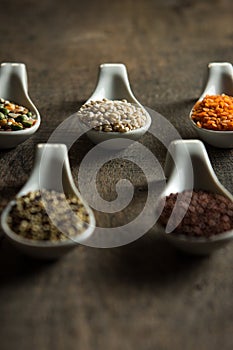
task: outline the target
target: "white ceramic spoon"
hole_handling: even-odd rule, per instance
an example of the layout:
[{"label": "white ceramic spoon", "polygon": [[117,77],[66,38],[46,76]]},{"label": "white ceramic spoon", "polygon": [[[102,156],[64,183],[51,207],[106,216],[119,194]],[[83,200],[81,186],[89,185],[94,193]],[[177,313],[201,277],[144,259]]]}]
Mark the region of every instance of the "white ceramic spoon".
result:
[{"label": "white ceramic spoon", "polygon": [[31,100],[28,94],[27,73],[25,64],[21,63],[2,63],[0,67],[0,97],[28,108],[32,113],[36,115],[36,123],[32,127],[22,130],[5,132],[7,131],[0,131],[0,149],[12,148],[23,142],[33,134],[36,132],[40,125],[40,115],[37,109]]},{"label": "white ceramic spoon", "polygon": [[[227,62],[217,63],[213,62],[208,65],[208,71],[207,82],[205,88],[198,101],[201,101],[207,95],[217,95],[224,94],[228,95],[233,96],[233,68],[232,64]],[[198,127],[191,117],[193,111],[191,111],[189,116],[191,124],[201,139],[211,145],[221,148],[233,148],[233,131],[218,131],[210,130]]]},{"label": "white ceramic spoon", "polygon": [[[170,143],[165,164],[165,175],[168,179],[167,186],[159,198],[163,198],[171,193],[179,193],[185,190],[204,190],[223,195],[233,202],[233,196],[219,181],[212,167],[207,153],[203,143],[198,140],[176,140]],[[233,230],[220,234],[215,235],[209,238],[189,237],[185,235],[165,232],[164,228],[158,224],[159,229],[169,241],[180,249],[189,253],[196,254],[209,254],[218,248],[219,248],[233,239]]]},{"label": "white ceramic spoon", "polygon": [[18,248],[28,255],[38,258],[52,259],[60,257],[78,244],[84,242],[93,233],[95,226],[95,219],[92,211],[87,204],[81,197],[74,183],[71,172],[69,162],[67,148],[64,144],[38,144],[37,146],[34,166],[31,174],[27,182],[19,192],[16,197],[20,197],[28,193],[28,192],[43,189],[52,190],[81,198],[89,215],[90,222],[86,230],[73,239],[68,239],[65,241],[52,242],[48,241],[37,241],[23,238],[11,230],[7,223],[7,218],[10,211],[16,200],[11,201],[2,213],[1,220],[2,228],[6,235],[14,244]]},{"label": "white ceramic spoon", "polygon": [[[111,149],[120,149],[129,146],[129,139],[135,141],[142,137],[149,128],[151,124],[151,118],[149,114],[138,101],[133,94],[131,90],[126,68],[127,67],[123,64],[105,63],[107,64],[101,64],[99,68],[99,74],[97,84],[95,90],[91,96],[86,102],[87,103],[91,101],[101,100],[104,98],[111,100],[120,100],[125,99],[129,102],[134,104],[142,108],[146,113],[147,118],[146,123],[143,127],[123,133],[117,132],[111,132],[97,131],[92,129],[87,132],[87,135],[93,143],[97,144],[109,140],[113,142],[100,146]],[[124,143],[124,139],[126,140]]]}]

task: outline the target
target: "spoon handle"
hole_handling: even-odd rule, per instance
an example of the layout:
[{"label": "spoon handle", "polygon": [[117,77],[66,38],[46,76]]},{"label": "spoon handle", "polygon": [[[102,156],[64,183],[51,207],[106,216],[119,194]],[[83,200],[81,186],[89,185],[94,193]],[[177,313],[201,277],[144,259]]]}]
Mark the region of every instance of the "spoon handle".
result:
[{"label": "spoon handle", "polygon": [[166,195],[172,193],[181,192],[185,190],[200,189],[217,193],[224,195],[233,201],[233,197],[219,181],[213,169],[204,144],[198,140],[175,140],[170,144],[167,157],[165,163],[165,176],[169,179],[166,188]]},{"label": "spoon handle", "polygon": [[70,167],[68,157],[68,153],[67,148],[65,144],[51,144],[38,144],[36,149],[34,165],[30,176],[27,182],[18,194],[17,196],[21,196],[31,191],[41,189],[54,190],[58,192],[63,192],[63,173],[65,168],[65,175],[68,176],[70,175]]},{"label": "spoon handle", "polygon": [[28,98],[28,84],[27,73],[25,64],[21,63],[2,63],[0,67],[0,94],[2,98],[7,99],[11,98],[12,100],[17,102],[25,99],[25,97]]},{"label": "spoon handle", "polygon": [[137,99],[134,96],[131,89],[129,81],[126,67],[124,64],[112,63],[106,63],[100,65],[99,69],[99,73],[97,83],[95,90],[92,95],[87,102],[94,100],[99,100],[105,98],[110,99],[126,99],[131,102],[138,103]]},{"label": "spoon handle", "polygon": [[207,73],[207,78],[204,90],[199,100],[202,100],[207,94],[209,95],[213,95],[220,94],[224,93],[229,95],[233,95],[233,67],[231,63],[227,62],[211,62],[213,63],[209,63]]}]

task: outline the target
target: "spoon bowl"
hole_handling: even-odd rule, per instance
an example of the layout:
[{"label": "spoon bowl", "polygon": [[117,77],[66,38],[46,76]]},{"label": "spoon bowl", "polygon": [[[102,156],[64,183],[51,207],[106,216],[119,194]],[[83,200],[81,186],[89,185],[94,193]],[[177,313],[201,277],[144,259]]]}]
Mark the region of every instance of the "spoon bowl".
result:
[{"label": "spoon bowl", "polygon": [[[129,102],[141,108],[145,112],[146,116],[146,121],[145,125],[137,129],[122,133],[123,132],[107,132],[90,129],[87,131],[87,135],[92,142],[96,144],[101,143],[101,147],[112,149],[121,149],[127,147],[129,144],[129,140],[136,141],[146,133],[149,128],[151,124],[151,118],[149,114],[146,110],[135,97],[132,92],[130,85],[126,68],[125,64],[113,64],[107,63],[105,64],[101,64],[99,68],[99,74],[97,84],[95,90],[91,96],[86,102],[97,101],[101,100],[105,98],[109,100],[121,100],[125,99]],[[106,141],[112,141],[110,142],[104,142]]]},{"label": "spoon bowl", "polygon": [[78,197],[83,204],[89,216],[89,222],[87,228],[81,233],[74,237],[67,237],[67,240],[54,242],[50,241],[43,241],[28,239],[21,236],[12,231],[7,222],[7,219],[12,207],[15,203],[15,200],[11,201],[4,210],[1,217],[1,222],[2,228],[6,236],[15,246],[26,254],[36,258],[47,259],[57,259],[78,245],[76,243],[82,243],[92,235],[95,227],[95,219],[92,211],[86,202],[82,198],[75,185],[72,176],[69,163],[67,148],[64,144],[38,144],[37,146],[34,166],[31,175],[26,183],[16,196],[18,198],[23,196],[31,192],[43,189],[50,191],[53,190],[57,192]]},{"label": "spoon bowl", "polygon": [[[208,191],[213,193],[220,194],[229,199],[233,202],[233,196],[219,181],[212,167],[207,153],[203,143],[198,140],[176,140],[170,143],[165,164],[165,175],[168,179],[167,185],[159,198],[163,199],[171,193],[180,193],[186,190],[201,190]],[[180,249],[188,253],[202,255],[210,254],[215,250],[221,247],[233,239],[233,230],[228,231],[223,233],[214,235],[210,237],[192,237],[185,235],[168,232],[169,220],[166,229],[157,222],[157,226],[166,238],[170,242]]]},{"label": "spoon bowl", "polygon": [[36,117],[36,123],[32,127],[17,131],[0,131],[0,149],[7,149],[16,147],[19,144],[23,142],[31,136],[36,132],[40,125],[41,118],[39,113],[37,109],[31,100],[28,94],[27,72],[25,64],[21,63],[2,63],[0,67],[0,97],[10,101],[16,103],[29,109]]},{"label": "spoon bowl", "polygon": [[[208,64],[207,81],[204,90],[200,97],[197,101],[202,101],[206,95],[219,95],[224,94],[228,95],[233,96],[233,67],[231,63],[225,62],[214,62]],[[196,123],[192,119],[192,109],[189,115],[189,117],[192,126],[195,130],[198,135],[202,140],[211,145],[220,148],[233,148],[233,131],[220,131],[210,130],[203,128],[198,127]]]}]

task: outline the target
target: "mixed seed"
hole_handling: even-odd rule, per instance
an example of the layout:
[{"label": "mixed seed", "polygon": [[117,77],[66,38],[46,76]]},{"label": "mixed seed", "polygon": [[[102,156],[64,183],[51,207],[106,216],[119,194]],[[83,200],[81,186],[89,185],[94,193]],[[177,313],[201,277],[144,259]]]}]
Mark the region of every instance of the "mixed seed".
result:
[{"label": "mixed seed", "polygon": [[9,101],[2,98],[0,98],[0,131],[17,131],[32,127],[36,122],[36,118],[35,114],[34,114],[25,107]]},{"label": "mixed seed", "polygon": [[[175,205],[177,206],[173,213],[172,219],[172,224],[176,227],[173,233],[176,234],[184,234],[188,236],[203,237],[208,237],[222,233],[233,229],[233,203],[227,198],[219,194],[198,190],[200,191],[185,191],[179,194],[179,198],[178,198],[178,193],[172,193],[166,197],[165,205],[158,221],[165,227],[167,224]],[[183,215],[185,209],[185,214],[181,222],[180,219]]]},{"label": "mixed seed", "polygon": [[7,220],[8,224],[12,231],[24,238],[39,241],[52,241],[52,242],[69,240],[69,236],[71,239],[80,234],[87,228],[90,221],[89,219],[89,215],[80,199],[75,196],[67,197],[64,194],[53,191],[44,190],[40,191],[38,190],[27,194],[16,199],[16,203],[12,207]]},{"label": "mixed seed", "polygon": [[83,105],[77,113],[77,115],[84,124],[93,129],[97,131],[112,132],[118,132],[123,133],[143,127],[145,125],[147,118],[146,113],[141,107],[128,102],[125,99],[121,100],[112,100],[104,99],[97,101],[91,101],[88,103]]}]

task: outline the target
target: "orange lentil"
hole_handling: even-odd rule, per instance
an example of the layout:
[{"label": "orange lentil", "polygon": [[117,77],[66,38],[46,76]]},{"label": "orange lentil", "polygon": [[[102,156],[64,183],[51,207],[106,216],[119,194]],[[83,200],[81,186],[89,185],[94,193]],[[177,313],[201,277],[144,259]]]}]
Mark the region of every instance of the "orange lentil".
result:
[{"label": "orange lentil", "polygon": [[202,101],[198,101],[194,106],[192,112],[191,119],[196,123],[199,128],[203,128],[211,130],[222,131],[233,131],[233,97],[228,95],[223,94],[221,95],[206,95]]}]

